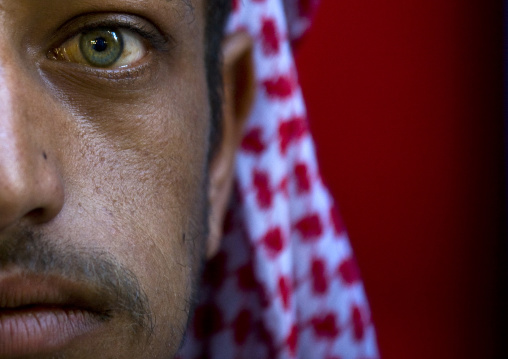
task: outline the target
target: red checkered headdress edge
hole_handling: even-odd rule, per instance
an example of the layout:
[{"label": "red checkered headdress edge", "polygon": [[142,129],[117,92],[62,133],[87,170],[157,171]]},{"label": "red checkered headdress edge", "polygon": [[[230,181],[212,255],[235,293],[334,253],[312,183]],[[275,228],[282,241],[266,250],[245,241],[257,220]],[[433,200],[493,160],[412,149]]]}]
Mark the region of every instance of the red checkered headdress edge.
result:
[{"label": "red checkered headdress edge", "polygon": [[374,329],[363,286],[349,242],[335,205],[321,179],[317,165],[313,142],[308,129],[305,107],[298,81],[290,44],[308,29],[317,0],[233,0],[233,10],[226,32],[248,31],[254,39],[253,51],[257,89],[253,110],[246,126],[236,165],[236,191],[225,225],[225,235],[220,252],[206,267],[202,299],[190,323],[185,343],[179,354],[180,359],[212,358],[217,359],[357,359],[378,358]]}]

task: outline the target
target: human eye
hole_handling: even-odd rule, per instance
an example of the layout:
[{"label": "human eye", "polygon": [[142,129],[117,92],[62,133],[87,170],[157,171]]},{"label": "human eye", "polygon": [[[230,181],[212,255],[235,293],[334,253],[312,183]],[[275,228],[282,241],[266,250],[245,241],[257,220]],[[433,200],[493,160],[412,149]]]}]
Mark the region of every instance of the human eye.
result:
[{"label": "human eye", "polygon": [[139,35],[123,29],[99,28],[88,31],[85,31],[73,37],[58,47],[52,50],[55,59],[78,63],[94,67],[105,68],[117,68],[127,66],[134,64],[140,60],[146,55],[147,51],[146,47]]},{"label": "human eye", "polygon": [[146,29],[147,25],[139,26],[125,23],[119,24],[112,23],[110,24],[89,24],[67,39],[59,45],[54,47],[49,51],[48,55],[49,59],[64,61],[83,65],[94,68],[111,69],[116,69],[133,66],[139,63],[142,59],[148,55],[150,48],[150,43],[160,43],[163,39],[157,42],[155,31]]}]

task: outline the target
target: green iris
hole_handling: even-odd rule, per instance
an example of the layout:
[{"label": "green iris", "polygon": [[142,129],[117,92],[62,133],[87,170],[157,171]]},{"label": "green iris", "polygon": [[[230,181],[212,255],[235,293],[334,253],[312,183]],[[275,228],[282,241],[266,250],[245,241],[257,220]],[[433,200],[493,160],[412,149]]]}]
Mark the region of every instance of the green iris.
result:
[{"label": "green iris", "polygon": [[97,29],[92,31],[86,32],[81,35],[80,44],[80,49],[82,54],[86,61],[90,63],[90,65],[98,67],[108,67],[114,64],[119,58],[124,50],[124,46],[122,36],[117,32],[110,29]]}]

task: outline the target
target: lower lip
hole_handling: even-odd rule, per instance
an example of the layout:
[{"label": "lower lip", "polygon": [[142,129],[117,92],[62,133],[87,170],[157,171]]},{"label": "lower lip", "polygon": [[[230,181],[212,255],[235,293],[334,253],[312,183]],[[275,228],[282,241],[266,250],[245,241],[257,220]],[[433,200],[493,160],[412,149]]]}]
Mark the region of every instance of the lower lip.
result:
[{"label": "lower lip", "polygon": [[28,355],[49,353],[61,349],[75,339],[97,329],[101,325],[101,320],[95,315],[87,311],[77,309],[73,309],[45,307],[35,307],[26,309],[0,310],[0,357],[14,357]]}]

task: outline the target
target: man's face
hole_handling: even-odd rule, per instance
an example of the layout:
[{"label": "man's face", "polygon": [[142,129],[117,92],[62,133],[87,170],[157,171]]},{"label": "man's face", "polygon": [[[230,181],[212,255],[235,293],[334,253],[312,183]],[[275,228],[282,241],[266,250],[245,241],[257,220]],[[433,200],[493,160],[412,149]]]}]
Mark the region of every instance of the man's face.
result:
[{"label": "man's face", "polygon": [[172,357],[178,348],[188,317],[191,294],[206,235],[207,163],[210,118],[204,59],[204,2],[200,0],[94,0],[80,1],[58,0],[0,0],[0,358],[101,358]]}]

